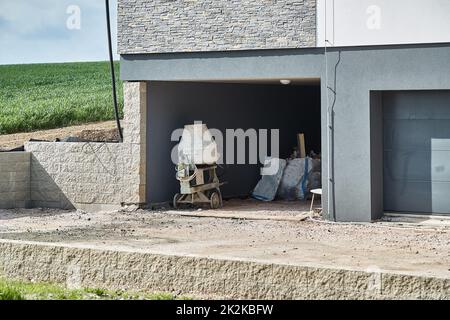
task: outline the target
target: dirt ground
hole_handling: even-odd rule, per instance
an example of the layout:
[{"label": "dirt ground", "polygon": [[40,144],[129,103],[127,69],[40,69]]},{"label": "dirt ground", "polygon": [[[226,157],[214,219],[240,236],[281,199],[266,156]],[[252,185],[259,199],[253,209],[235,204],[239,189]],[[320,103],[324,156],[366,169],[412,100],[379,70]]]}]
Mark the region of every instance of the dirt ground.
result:
[{"label": "dirt ground", "polygon": [[56,129],[37,131],[33,132],[12,134],[4,135],[0,135],[0,150],[6,150],[14,148],[22,145],[31,139],[54,141],[57,138],[63,138],[69,136],[75,136],[80,135],[82,131],[87,130],[110,130],[115,128],[115,121],[108,121],[106,122],[93,123],[87,124]]},{"label": "dirt ground", "polygon": [[[177,213],[193,213],[197,210],[180,211],[148,211],[144,210],[94,213],[79,211],[68,211],[41,209],[16,209],[14,210],[0,210],[0,238],[44,242],[55,242],[73,245],[120,250],[132,250],[166,254],[172,254],[246,260],[340,268],[355,270],[379,270],[445,277],[450,277],[450,227],[446,226],[433,226],[387,222],[359,224],[332,223],[308,219],[304,221],[284,221],[182,216]],[[249,202],[244,204],[245,211],[253,215],[261,214],[267,207]],[[238,203],[225,203],[225,211],[201,210],[201,214],[211,215],[226,212],[230,213],[231,207],[237,208]],[[269,208],[270,215],[282,215],[274,208]]]}]

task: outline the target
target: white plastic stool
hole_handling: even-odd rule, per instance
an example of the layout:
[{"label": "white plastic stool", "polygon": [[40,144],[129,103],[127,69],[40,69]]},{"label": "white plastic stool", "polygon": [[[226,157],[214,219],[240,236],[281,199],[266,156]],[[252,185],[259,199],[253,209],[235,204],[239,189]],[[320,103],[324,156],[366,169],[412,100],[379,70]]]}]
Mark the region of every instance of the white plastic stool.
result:
[{"label": "white plastic stool", "polygon": [[313,210],[313,207],[315,195],[320,195],[321,197],[322,193],[322,189],[314,189],[310,191],[312,194],[312,199],[310,208],[310,212],[314,211]]}]

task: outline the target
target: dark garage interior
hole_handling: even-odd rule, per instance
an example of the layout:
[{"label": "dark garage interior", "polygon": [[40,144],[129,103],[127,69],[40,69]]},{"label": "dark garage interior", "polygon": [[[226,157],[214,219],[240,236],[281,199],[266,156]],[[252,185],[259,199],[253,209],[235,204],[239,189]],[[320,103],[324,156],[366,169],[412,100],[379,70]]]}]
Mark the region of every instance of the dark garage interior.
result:
[{"label": "dark garage interior", "polygon": [[[279,80],[253,81],[221,83],[217,82],[148,82],[147,143],[147,203],[154,204],[170,202],[174,194],[179,192],[179,184],[175,177],[175,165],[171,160],[171,152],[178,142],[171,141],[172,131],[201,120],[210,129],[218,129],[225,134],[225,129],[268,129],[270,142],[270,129],[279,129],[280,139],[280,158],[287,159],[297,145],[297,133],[304,133],[306,150],[321,153],[321,109],[320,80],[311,80],[293,81],[288,85],[282,85]],[[224,198],[248,196],[260,178],[260,164],[223,164],[219,172],[222,181],[228,182],[221,188]]]}]

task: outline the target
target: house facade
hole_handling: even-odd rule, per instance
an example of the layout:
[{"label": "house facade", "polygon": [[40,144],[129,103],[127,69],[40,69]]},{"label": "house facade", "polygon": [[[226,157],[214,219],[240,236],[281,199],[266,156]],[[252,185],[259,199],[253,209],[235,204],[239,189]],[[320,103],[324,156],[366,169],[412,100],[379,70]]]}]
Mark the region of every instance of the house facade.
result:
[{"label": "house facade", "polygon": [[[322,152],[322,170],[323,206],[326,217],[339,221],[370,221],[380,218],[386,212],[450,214],[450,32],[450,2],[443,0],[420,1],[350,0],[208,1],[118,0],[118,50],[121,57],[121,78],[128,82],[141,82],[146,88],[146,203],[166,202],[176,190],[170,153],[173,143],[169,138],[173,130],[199,119],[214,128],[278,128],[280,132],[280,154],[287,155],[295,141],[295,132],[305,132],[308,149]],[[236,165],[227,167],[229,184],[225,192],[230,196],[243,194],[250,191],[258,176],[257,165]],[[289,87],[279,84],[282,79],[289,80]]]},{"label": "house facade", "polygon": [[[261,159],[261,142],[268,142],[267,148],[277,144],[277,156],[288,159],[297,143],[297,133],[304,133],[306,150],[321,154],[322,203],[325,218],[338,221],[374,221],[387,212],[423,214],[450,214],[450,32],[450,3],[445,0],[308,0],[212,1],[118,0],[118,49],[121,59],[121,76],[124,81],[124,139],[123,143],[67,142],[27,142],[23,156],[5,154],[8,172],[1,191],[0,208],[23,207],[78,208],[88,210],[110,210],[133,204],[150,206],[170,202],[179,189],[172,156],[180,136],[176,134],[187,124],[202,121],[211,129],[224,134],[223,169],[222,181],[229,182],[221,189],[224,197],[240,197],[250,193],[260,178],[261,160],[255,163],[249,150],[257,150]],[[227,136],[228,130],[244,132],[245,160],[236,156],[235,135]]]}]

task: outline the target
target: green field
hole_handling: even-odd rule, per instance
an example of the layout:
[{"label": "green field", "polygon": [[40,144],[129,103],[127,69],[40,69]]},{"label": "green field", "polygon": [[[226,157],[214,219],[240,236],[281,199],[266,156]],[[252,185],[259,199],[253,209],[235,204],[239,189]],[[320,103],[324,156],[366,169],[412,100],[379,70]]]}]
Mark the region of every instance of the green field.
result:
[{"label": "green field", "polygon": [[[86,63],[40,64],[20,65],[0,65],[0,134],[24,132],[68,126],[82,123],[115,119],[114,115],[109,62],[88,62]],[[119,63],[116,61],[116,72],[120,111],[122,114],[123,104],[123,95],[122,86],[119,80]]]}]

